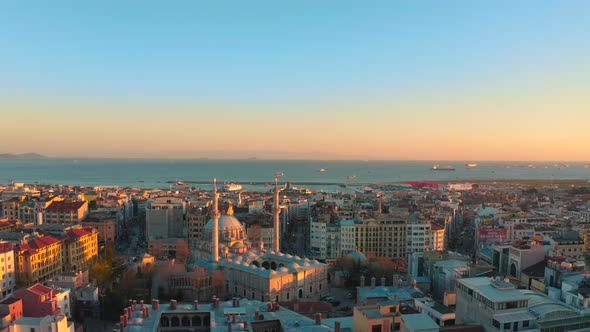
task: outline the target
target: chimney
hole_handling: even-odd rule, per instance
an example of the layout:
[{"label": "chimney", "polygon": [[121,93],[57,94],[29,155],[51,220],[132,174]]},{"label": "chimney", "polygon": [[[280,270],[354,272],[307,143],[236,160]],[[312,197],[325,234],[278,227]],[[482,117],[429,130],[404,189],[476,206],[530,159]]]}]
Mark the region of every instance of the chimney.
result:
[{"label": "chimney", "polygon": [[149,319],[150,313],[150,308],[146,306],[145,309],[146,317],[148,317]]},{"label": "chimney", "polygon": [[340,321],[335,321],[334,324],[334,332],[340,332]]},{"label": "chimney", "polygon": [[125,315],[124,316],[124,326],[127,326],[128,325],[129,317],[131,316]]},{"label": "chimney", "polygon": [[199,302],[198,300],[194,300],[194,308],[195,310],[199,310]]},{"label": "chimney", "polygon": [[385,277],[381,277],[381,286],[385,287],[386,285],[386,279]]},{"label": "chimney", "polygon": [[159,310],[159,300],[157,299],[152,299],[152,306],[153,310]]},{"label": "chimney", "polygon": [[125,324],[121,323],[119,325],[119,330],[120,332],[124,332],[125,328],[124,329],[124,325]]},{"label": "chimney", "polygon": [[322,317],[321,313],[316,313],[315,316],[315,325],[321,325],[321,321]]},{"label": "chimney", "polygon": [[147,318],[146,312],[145,308],[146,310],[146,307],[142,307],[141,309],[142,313],[142,317],[145,318]]},{"label": "chimney", "polygon": [[134,300],[132,302],[132,310],[135,311],[137,310],[137,302],[138,301]]},{"label": "chimney", "polygon": [[236,313],[232,313],[232,323],[236,323]]},{"label": "chimney", "polygon": [[268,312],[272,312],[272,303],[268,302],[270,303],[267,303],[267,310]]},{"label": "chimney", "polygon": [[144,300],[140,300],[140,307],[142,311],[145,306],[144,301]]},{"label": "chimney", "polygon": [[360,287],[365,287],[365,276],[363,275],[361,275],[360,280]]},{"label": "chimney", "polygon": [[371,279],[371,288],[375,288],[376,283],[376,279],[377,278],[373,277]]},{"label": "chimney", "polygon": [[124,324],[125,322],[125,315],[121,315],[120,318],[120,324]]},{"label": "chimney", "polygon": [[177,308],[177,301],[175,300],[170,300],[170,308],[174,310],[175,309]]},{"label": "chimney", "polygon": [[254,320],[256,321],[259,320],[259,316],[260,314],[259,309],[256,309],[255,312],[255,316]]}]

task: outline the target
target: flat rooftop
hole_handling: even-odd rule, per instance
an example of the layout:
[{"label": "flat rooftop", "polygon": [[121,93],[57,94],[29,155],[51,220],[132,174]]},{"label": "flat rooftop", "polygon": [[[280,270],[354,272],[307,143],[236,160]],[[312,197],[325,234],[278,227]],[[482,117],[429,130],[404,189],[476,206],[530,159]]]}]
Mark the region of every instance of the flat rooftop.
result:
[{"label": "flat rooftop", "polygon": [[402,315],[402,320],[408,330],[415,331],[435,329],[436,330],[440,329],[440,326],[433,321],[427,314],[408,314],[406,315]]}]

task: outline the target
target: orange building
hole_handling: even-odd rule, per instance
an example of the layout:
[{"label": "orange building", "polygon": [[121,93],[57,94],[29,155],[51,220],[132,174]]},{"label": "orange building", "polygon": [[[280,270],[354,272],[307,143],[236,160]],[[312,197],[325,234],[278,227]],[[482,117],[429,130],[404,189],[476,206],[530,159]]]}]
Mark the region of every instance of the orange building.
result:
[{"label": "orange building", "polygon": [[44,282],[62,272],[62,257],[61,240],[49,235],[45,235],[31,240],[26,243],[15,246],[15,253],[18,259],[16,274],[17,283],[23,285],[28,285],[40,282]]},{"label": "orange building", "polygon": [[87,227],[92,227],[98,231],[98,242],[107,246],[113,246],[116,238],[116,214],[108,213],[90,213],[81,223],[82,226]]}]

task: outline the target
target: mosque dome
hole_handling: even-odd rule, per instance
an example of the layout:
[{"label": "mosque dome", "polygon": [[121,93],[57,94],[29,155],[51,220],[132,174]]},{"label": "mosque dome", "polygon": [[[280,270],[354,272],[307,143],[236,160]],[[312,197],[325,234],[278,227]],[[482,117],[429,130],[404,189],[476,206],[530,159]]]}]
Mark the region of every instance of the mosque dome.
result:
[{"label": "mosque dome", "polygon": [[[244,229],[243,225],[239,222],[239,220],[232,215],[224,214],[225,215],[221,215],[218,221],[218,229],[219,231],[226,230],[235,230],[237,229],[244,230]],[[204,227],[204,231],[205,230],[211,231],[213,228],[213,219],[210,219]]]}]

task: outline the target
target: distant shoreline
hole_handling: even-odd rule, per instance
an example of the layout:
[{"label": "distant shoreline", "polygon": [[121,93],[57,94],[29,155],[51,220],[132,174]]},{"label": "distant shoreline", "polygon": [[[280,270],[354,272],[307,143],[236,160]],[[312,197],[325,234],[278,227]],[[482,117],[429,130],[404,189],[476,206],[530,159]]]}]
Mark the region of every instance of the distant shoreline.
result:
[{"label": "distant shoreline", "polygon": [[[435,183],[440,185],[449,184],[467,183],[478,184],[501,184],[510,185],[533,186],[537,186],[556,185],[560,187],[567,186],[590,186],[590,181],[583,179],[558,179],[554,180],[540,179],[459,179],[455,180],[425,180],[407,181],[385,182],[351,183],[346,183],[347,187],[359,187],[371,185],[382,186],[394,186],[405,185],[409,182],[414,182]],[[339,186],[345,183],[332,182],[296,181],[291,182],[287,181],[283,181],[278,184],[284,186],[287,182],[293,185],[328,186]],[[271,182],[251,181],[228,181],[218,180],[218,183],[230,182],[235,184],[263,186]],[[187,185],[211,185],[214,183],[210,180],[198,181],[182,180]],[[102,187],[136,188],[132,186],[114,185],[74,185],[80,187]],[[33,186],[38,185],[42,186],[61,185],[68,185],[60,183],[46,183],[42,184],[36,183],[25,183],[26,185]],[[172,185],[177,181],[168,181],[162,184]],[[144,188],[142,189],[160,189],[159,188]]]}]

